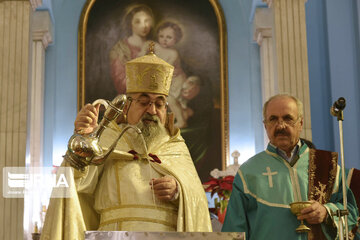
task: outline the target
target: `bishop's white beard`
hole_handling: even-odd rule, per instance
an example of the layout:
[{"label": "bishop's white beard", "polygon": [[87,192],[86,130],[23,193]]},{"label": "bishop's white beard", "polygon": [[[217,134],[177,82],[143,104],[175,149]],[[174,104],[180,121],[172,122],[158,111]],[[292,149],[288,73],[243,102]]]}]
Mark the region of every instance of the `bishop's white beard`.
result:
[{"label": "bishop's white beard", "polygon": [[[142,132],[148,151],[151,151],[152,148],[158,146],[164,141],[163,138],[169,136],[165,127],[161,122],[158,116],[156,115],[151,115],[147,113],[141,118],[141,119],[137,125],[136,125]],[[144,123],[144,120],[151,120],[151,122],[149,123]],[[139,137],[141,137],[140,134]]]}]

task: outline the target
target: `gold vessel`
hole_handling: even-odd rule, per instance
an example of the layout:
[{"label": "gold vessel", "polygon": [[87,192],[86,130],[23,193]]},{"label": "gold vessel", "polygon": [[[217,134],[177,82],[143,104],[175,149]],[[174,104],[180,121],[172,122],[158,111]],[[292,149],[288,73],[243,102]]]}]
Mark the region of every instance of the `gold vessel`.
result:
[{"label": "gold vessel", "polygon": [[[310,206],[311,206],[312,202],[308,201],[303,201],[299,202],[296,202],[290,203],[290,208],[292,213],[297,216],[301,215],[301,210]],[[301,220],[301,224],[296,228],[296,232],[302,233],[305,232],[309,232],[311,229],[304,224],[303,220]]]}]

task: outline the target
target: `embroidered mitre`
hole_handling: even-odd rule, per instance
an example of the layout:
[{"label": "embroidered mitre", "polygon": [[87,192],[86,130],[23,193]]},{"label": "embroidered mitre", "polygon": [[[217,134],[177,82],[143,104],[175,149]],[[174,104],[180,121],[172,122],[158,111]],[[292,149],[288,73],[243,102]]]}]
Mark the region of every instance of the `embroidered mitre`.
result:
[{"label": "embroidered mitre", "polygon": [[127,88],[126,93],[136,93],[143,92],[161,94],[168,96],[169,91],[171,83],[174,67],[155,55],[151,50],[150,53],[146,55],[132,60],[126,63],[126,86]]}]

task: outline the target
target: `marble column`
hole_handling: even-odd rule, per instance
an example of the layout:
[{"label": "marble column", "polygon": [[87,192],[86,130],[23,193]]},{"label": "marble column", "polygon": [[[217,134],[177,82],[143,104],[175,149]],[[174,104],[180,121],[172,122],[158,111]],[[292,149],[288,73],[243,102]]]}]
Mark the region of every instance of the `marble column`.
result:
[{"label": "marble column", "polygon": [[[27,125],[28,103],[29,55],[29,34],[30,12],[31,11],[30,2],[26,0],[10,1],[0,0],[0,183],[2,186],[3,176],[3,167],[25,167],[26,149]],[[0,239],[23,239],[23,214],[24,202],[22,198],[4,198],[0,193]]]},{"label": "marble column", "polygon": [[[278,84],[275,73],[275,60],[276,62],[274,51],[273,31],[272,12],[272,8],[258,8],[255,13],[254,20],[254,39],[258,44],[260,48],[261,75],[262,93],[262,101],[263,103],[272,96],[278,93]],[[266,148],[268,142],[268,138],[266,133],[264,130],[264,144]]]},{"label": "marble column", "polygon": [[29,118],[29,144],[30,166],[35,167],[42,167],[43,124],[44,98],[44,84],[45,62],[45,51],[47,47],[52,41],[51,26],[51,22],[49,14],[47,11],[38,11],[33,13],[32,18],[31,30],[32,38],[32,47],[31,70],[31,84],[29,89],[31,105],[29,111],[30,111]]},{"label": "marble column", "polygon": [[[43,144],[44,122],[44,108],[45,70],[45,50],[52,41],[52,26],[50,16],[48,11],[36,11],[32,13],[31,26],[31,53],[31,73],[29,85],[29,96],[28,133],[28,146],[27,144],[28,151],[27,166],[34,167],[43,167]],[[34,228],[35,221],[40,229],[42,225],[40,214],[43,204],[40,197],[30,194],[25,196],[25,211],[24,218],[25,233],[31,237],[30,234]]]},{"label": "marble column", "polygon": [[[269,19],[266,21],[259,21],[258,30],[254,32],[258,34],[257,38],[264,39],[265,34],[268,38],[264,43],[264,40],[260,41],[261,45],[261,62],[273,61],[272,66],[268,66],[262,67],[263,88],[265,88],[263,97],[266,98],[268,94],[279,93],[288,93],[299,98],[304,103],[304,128],[301,137],[312,140],[310,102],[308,64],[307,45],[305,6],[306,0],[262,0],[267,3],[270,11],[263,10],[258,9],[256,18],[260,19],[262,18]],[[266,34],[260,29],[265,27],[260,25],[265,25],[266,30]],[[263,37],[258,37],[260,33]],[[272,82],[272,77],[275,80]]]}]

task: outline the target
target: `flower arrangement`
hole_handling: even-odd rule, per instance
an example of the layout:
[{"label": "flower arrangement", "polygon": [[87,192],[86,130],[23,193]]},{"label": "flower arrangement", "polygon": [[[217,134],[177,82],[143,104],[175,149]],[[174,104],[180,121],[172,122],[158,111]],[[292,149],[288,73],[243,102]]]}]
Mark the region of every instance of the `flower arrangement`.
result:
[{"label": "flower arrangement", "polygon": [[227,176],[215,178],[213,176],[209,181],[204,183],[206,193],[207,192],[211,192],[211,197],[213,197],[215,193],[217,193],[219,197],[219,201],[216,197],[215,202],[215,207],[218,213],[219,220],[222,224],[223,223],[225,216],[228,203],[232,190],[232,185],[234,180],[234,176],[229,175]]}]

